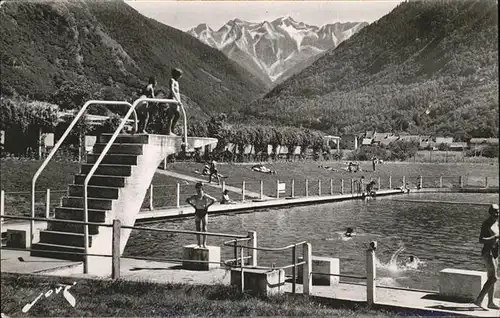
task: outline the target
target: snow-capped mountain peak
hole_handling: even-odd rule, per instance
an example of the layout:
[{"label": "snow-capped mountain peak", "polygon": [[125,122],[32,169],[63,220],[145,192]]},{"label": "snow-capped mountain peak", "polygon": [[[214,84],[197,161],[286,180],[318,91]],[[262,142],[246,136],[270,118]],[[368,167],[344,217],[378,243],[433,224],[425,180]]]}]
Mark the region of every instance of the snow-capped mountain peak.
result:
[{"label": "snow-capped mountain peak", "polygon": [[270,22],[264,21],[259,23],[244,21],[238,18],[229,21],[217,31],[213,31],[207,24],[201,24],[187,32],[206,44],[218,49],[244,67],[256,76],[269,83],[282,79],[283,75],[296,72],[295,68],[303,68],[307,66],[307,61],[314,61],[315,57],[327,50],[332,49],[368,24],[364,22],[334,23],[319,27],[296,21],[291,16],[276,19]]}]

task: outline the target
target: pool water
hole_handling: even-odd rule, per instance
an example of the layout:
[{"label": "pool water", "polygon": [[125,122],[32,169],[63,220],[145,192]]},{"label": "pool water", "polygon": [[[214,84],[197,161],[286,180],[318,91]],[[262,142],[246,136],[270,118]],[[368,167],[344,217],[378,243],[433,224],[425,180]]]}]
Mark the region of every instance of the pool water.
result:
[{"label": "pool water", "polygon": [[[370,241],[377,241],[378,247],[376,251],[378,284],[432,290],[439,290],[438,272],[445,268],[484,270],[480,254],[482,246],[478,241],[480,226],[488,214],[488,204],[499,202],[498,194],[442,194],[408,194],[373,199],[347,201],[309,206],[262,210],[257,212],[209,216],[208,231],[213,232],[244,234],[251,230],[257,231],[258,247],[280,247],[302,241],[312,243],[312,255],[340,258],[341,274],[365,276],[365,251]],[[194,235],[133,231],[126,247],[125,255],[150,256],[182,259],[182,246],[196,242]],[[258,264],[264,266],[292,264],[292,251],[288,250],[283,252],[258,252]],[[165,221],[146,225],[152,227],[175,229],[194,230],[194,219],[190,218]],[[222,259],[233,258],[233,248],[222,247]],[[222,246],[224,238],[208,237],[208,244]],[[347,227],[354,227],[355,234],[350,240],[342,236]],[[410,255],[416,256],[414,263],[407,264]],[[340,281],[357,281],[342,277]],[[296,256],[303,255],[301,249]],[[500,295],[498,288],[496,294]]]}]

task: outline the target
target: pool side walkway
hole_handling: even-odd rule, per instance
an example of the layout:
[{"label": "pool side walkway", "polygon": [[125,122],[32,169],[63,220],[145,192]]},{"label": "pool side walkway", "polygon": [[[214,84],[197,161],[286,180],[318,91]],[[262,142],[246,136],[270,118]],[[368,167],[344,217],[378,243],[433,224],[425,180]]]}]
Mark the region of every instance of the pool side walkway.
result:
[{"label": "pool side walkway", "polygon": [[[500,310],[484,310],[470,303],[463,303],[444,300],[439,298],[437,293],[389,289],[378,287],[375,307],[401,313],[414,315],[496,317],[500,317]],[[230,271],[223,268],[215,269],[208,271],[194,271],[182,269],[179,264],[154,261],[139,260],[123,257],[121,261],[121,280],[148,282],[161,284],[174,283],[205,285],[223,284],[230,285]],[[10,273],[44,275],[85,279],[98,279],[109,280],[109,278],[82,274],[83,270],[81,262],[74,262],[40,258],[30,256],[29,252],[2,250],[1,261],[2,273]],[[347,306],[358,305],[363,306],[366,302],[366,286],[357,284],[342,283],[332,286],[312,286],[312,296],[325,303],[334,299],[343,303]],[[286,293],[292,293],[292,283],[288,279],[283,288]],[[302,285],[297,282],[296,293],[302,293]],[[77,289],[73,289],[73,295],[78,298]]]},{"label": "pool side walkway", "polygon": [[[263,208],[282,207],[298,205],[303,205],[319,203],[324,203],[354,199],[363,199],[362,195],[356,193],[354,194],[324,195],[320,196],[296,197],[292,198],[288,197],[284,198],[271,198],[260,200],[256,199],[251,201],[239,202],[235,204],[216,204],[211,206],[209,210],[209,214],[225,213],[229,212],[246,211],[244,210],[252,211]],[[178,208],[174,207],[170,208],[157,208],[150,211],[146,210],[140,211],[136,219],[138,221],[146,221],[171,217],[186,216],[194,215],[194,209],[190,206],[186,205]],[[378,190],[377,192],[377,196],[384,196],[389,195],[402,194],[401,190],[396,189]]]}]

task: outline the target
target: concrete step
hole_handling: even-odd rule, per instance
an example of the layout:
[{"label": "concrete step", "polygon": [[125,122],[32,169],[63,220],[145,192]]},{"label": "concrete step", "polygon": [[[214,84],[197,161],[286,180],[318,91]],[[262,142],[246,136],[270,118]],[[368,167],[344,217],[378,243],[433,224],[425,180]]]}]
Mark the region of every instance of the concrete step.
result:
[{"label": "concrete step", "polygon": [[[98,186],[87,186],[87,192],[88,196],[92,197],[108,199],[118,199],[119,188],[114,187]],[[73,185],[69,185],[69,196],[78,196],[83,197],[84,193],[84,189],[83,185],[75,184],[71,184]]]},{"label": "concrete step", "polygon": [[[115,138],[114,144],[124,144],[122,143],[129,144],[147,144],[149,140],[149,135],[147,134],[137,134],[133,135],[127,134],[119,134],[116,139]],[[113,134],[101,134],[98,138],[98,143],[107,143],[111,138]]]},{"label": "concrete step", "polygon": [[[104,157],[101,163],[102,164],[110,164],[131,165],[137,165],[137,155],[119,154],[111,154],[107,153]],[[87,154],[87,163],[92,163],[92,164],[96,162],[99,156],[99,154]]]},{"label": "concrete step", "polygon": [[[143,153],[143,145],[141,144],[126,144],[123,143],[119,144],[113,144],[110,148],[108,152],[110,154],[123,154],[138,155],[142,155]],[[103,150],[105,148],[106,144],[102,143],[96,143],[93,148],[93,153],[96,154],[100,154]]]},{"label": "concrete step", "polygon": [[[121,176],[103,175],[98,175],[94,174],[91,178],[89,182],[89,185],[107,186],[116,187],[124,187],[125,185],[126,178]],[[76,176],[75,174],[75,179],[74,183],[77,184],[84,184],[85,179],[87,176],[87,174],[77,174]]]},{"label": "concrete step", "polygon": [[[40,233],[40,243],[57,244],[64,244],[69,246],[84,247],[84,237],[83,233],[65,232],[54,231],[46,230],[42,230]],[[93,236],[89,235],[89,247],[93,246],[92,245],[92,237]]]},{"label": "concrete step", "polygon": [[[128,165],[112,164],[101,164],[96,168],[95,174],[100,175],[126,176],[131,176],[132,170],[132,166]],[[93,164],[84,163],[81,167],[80,174],[88,174],[92,168]]]},{"label": "concrete step", "polygon": [[[113,200],[111,199],[100,198],[92,197],[88,197],[88,209],[107,210],[112,210],[112,204]],[[83,208],[83,196],[66,196],[62,198],[62,208]]]},{"label": "concrete step", "polygon": [[[83,224],[68,223],[47,221],[47,230],[52,231],[63,232],[78,233],[82,233],[84,232],[84,228]],[[99,226],[95,225],[88,225],[89,233],[90,235],[94,235],[99,233]]]},{"label": "concrete step", "polygon": [[[61,219],[77,221],[83,221],[83,207],[79,208],[73,207],[55,207],[55,219]],[[106,222],[106,217],[109,211],[105,210],[95,209],[88,209],[88,222]]]},{"label": "concrete step", "polygon": [[[46,243],[36,243],[32,245],[32,249],[37,250],[42,250],[40,251],[32,251],[31,256],[61,259],[79,261],[83,261],[83,255],[77,255],[73,253],[84,253],[84,247],[79,247],[63,245]],[[52,250],[59,252],[66,252],[64,253],[60,253],[50,252]]]}]

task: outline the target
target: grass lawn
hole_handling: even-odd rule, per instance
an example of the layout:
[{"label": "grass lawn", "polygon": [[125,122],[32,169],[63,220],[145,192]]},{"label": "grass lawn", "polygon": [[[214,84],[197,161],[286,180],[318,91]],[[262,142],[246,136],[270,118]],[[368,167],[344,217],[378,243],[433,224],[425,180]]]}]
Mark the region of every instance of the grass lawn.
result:
[{"label": "grass lawn", "polygon": [[[490,186],[498,186],[498,163],[438,163],[388,162],[377,166],[373,172],[371,162],[361,162],[362,172],[352,173],[345,171],[346,166],[344,162],[311,161],[289,162],[266,163],[265,165],[278,173],[274,174],[259,173],[251,170],[252,164],[219,164],[219,172],[229,178],[223,179],[227,185],[241,188],[243,179],[246,183],[246,190],[259,193],[261,179],[263,183],[263,194],[276,197],[276,180],[286,183],[286,192],[283,196],[291,194],[291,180],[294,179],[296,196],[305,196],[305,180],[308,179],[308,195],[319,195],[319,181],[321,181],[321,194],[330,193],[330,179],[333,179],[333,193],[341,193],[341,179],[343,179],[345,192],[350,192],[351,179],[358,180],[363,175],[367,180],[380,178],[380,188],[389,188],[389,176],[392,176],[392,187],[400,186],[404,175],[411,186],[417,186],[418,176],[422,175],[424,187],[439,187],[439,176],[443,176],[443,187],[458,186],[459,176],[463,176],[465,185],[479,187],[484,186],[486,176]],[[6,191],[5,203],[7,215],[29,215],[31,179],[42,162],[34,160],[1,160],[1,189]],[[37,201],[36,205],[37,215],[44,215],[45,205],[45,188],[51,188],[51,211],[59,204],[60,198],[66,194],[68,184],[73,183],[73,175],[79,172],[79,164],[72,162],[52,162],[41,175],[37,183]],[[180,183],[180,204],[183,205],[186,198],[194,193],[194,183],[174,178],[157,173],[153,179],[153,203],[155,208],[176,205],[176,183]],[[194,170],[202,170],[204,164],[188,162],[169,163],[166,169],[208,181],[208,177],[195,173]],[[205,186],[207,192],[219,200],[221,196],[220,189]],[[240,193],[230,193],[231,199],[238,201],[242,199]],[[149,208],[149,191],[143,202],[143,209]],[[327,170],[323,167],[330,167],[336,171]]]},{"label": "grass lawn", "polygon": [[[319,316],[358,317],[362,316],[379,317],[396,316],[396,313],[379,310],[372,310],[362,306],[350,305],[350,307],[334,300],[318,301],[299,295],[284,295],[268,298],[251,296],[247,294],[242,294],[232,287],[219,285],[211,286],[168,284],[163,285],[143,282],[111,281],[104,281],[46,276],[7,274],[1,275],[1,312],[9,317],[16,316],[22,317],[35,316],[43,317],[114,316],[126,317],[177,316],[222,316],[226,317],[243,316]],[[26,314],[21,311],[23,307],[34,300],[41,293],[45,293],[50,289],[56,288],[58,284],[70,284],[76,283],[69,291],[76,301],[75,307],[71,307],[62,294],[53,292],[47,299],[43,295]]]}]

